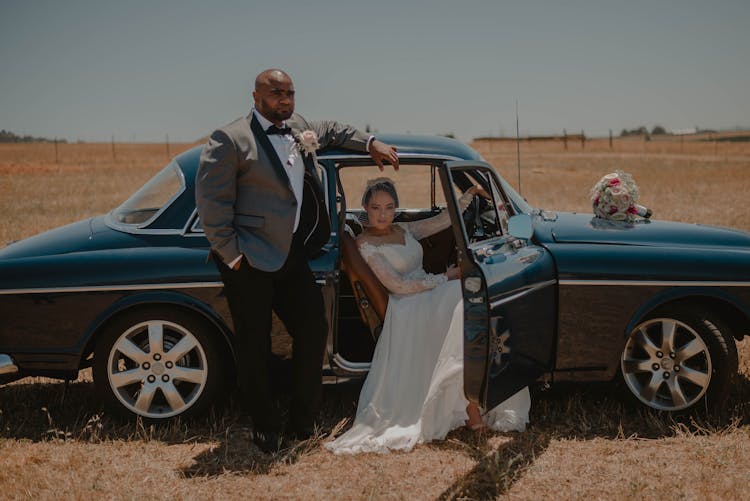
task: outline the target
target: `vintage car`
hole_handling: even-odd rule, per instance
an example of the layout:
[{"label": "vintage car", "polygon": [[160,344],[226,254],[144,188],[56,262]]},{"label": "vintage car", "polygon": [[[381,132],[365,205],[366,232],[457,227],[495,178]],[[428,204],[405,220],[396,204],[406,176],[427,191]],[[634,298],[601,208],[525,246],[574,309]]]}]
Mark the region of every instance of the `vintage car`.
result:
[{"label": "vintage car", "polygon": [[[402,169],[394,174],[403,203],[396,220],[414,220],[449,211],[453,226],[422,241],[427,271],[443,271],[449,262],[460,265],[465,315],[465,393],[469,399],[489,408],[533,381],[620,381],[642,404],[665,412],[723,406],[738,366],[735,339],[742,339],[750,326],[750,235],[740,231],[702,225],[643,220],[632,223],[603,220],[590,215],[534,209],[470,147],[449,138],[383,134],[383,141],[397,145]],[[0,383],[31,375],[73,379],[82,368],[92,367],[97,392],[110,409],[155,420],[200,412],[233,385],[232,324],[216,265],[208,260],[208,245],[195,209],[194,183],[201,147],[180,154],[128,200],[108,214],[81,221],[6,246],[0,256]],[[366,155],[340,150],[320,151],[317,169],[325,187],[333,231],[323,251],[310,262],[325,299],[330,329],[324,373],[328,379],[366,375],[378,332],[377,302],[354,276],[355,263],[342,263],[344,243],[361,230],[359,198],[366,178],[381,175]],[[492,198],[476,197],[467,210],[459,214],[456,198],[473,183],[481,184]],[[283,329],[276,328],[272,343],[275,357],[289,357],[291,342]]]}]

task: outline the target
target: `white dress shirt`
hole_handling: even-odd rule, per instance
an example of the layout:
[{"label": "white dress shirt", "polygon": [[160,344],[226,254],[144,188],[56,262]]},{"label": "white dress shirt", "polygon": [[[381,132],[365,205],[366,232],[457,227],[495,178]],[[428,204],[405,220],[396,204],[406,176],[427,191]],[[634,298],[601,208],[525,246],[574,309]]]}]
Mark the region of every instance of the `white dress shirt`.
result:
[{"label": "white dress shirt", "polygon": [[[284,135],[278,134],[273,134],[267,136],[275,150],[282,164],[285,168],[290,181],[293,192],[297,201],[295,218],[293,231],[296,231],[299,223],[303,194],[304,176],[305,167],[302,156],[296,144],[292,133]],[[268,129],[273,123],[264,117],[253,108],[253,113],[264,130]],[[286,127],[286,122],[282,122],[281,128]]]}]

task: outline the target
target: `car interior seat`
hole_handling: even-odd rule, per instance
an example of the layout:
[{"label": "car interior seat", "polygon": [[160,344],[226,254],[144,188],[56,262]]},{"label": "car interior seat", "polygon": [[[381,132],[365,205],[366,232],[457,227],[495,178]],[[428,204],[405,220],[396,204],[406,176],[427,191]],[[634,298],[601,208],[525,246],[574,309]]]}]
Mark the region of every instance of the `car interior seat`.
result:
[{"label": "car interior seat", "polygon": [[349,278],[359,311],[363,321],[368,327],[375,341],[379,337],[382,327],[388,302],[388,292],[361,255],[354,238],[354,233],[347,225],[341,235],[342,269]]}]

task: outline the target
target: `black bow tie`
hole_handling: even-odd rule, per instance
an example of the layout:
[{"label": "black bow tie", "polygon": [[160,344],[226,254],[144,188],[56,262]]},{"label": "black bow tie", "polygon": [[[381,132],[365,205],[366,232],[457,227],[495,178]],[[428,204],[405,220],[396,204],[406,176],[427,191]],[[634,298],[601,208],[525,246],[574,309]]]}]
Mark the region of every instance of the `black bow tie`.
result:
[{"label": "black bow tie", "polygon": [[291,134],[291,128],[289,127],[284,127],[280,128],[275,125],[271,125],[266,131],[267,136],[268,135],[286,135]]}]

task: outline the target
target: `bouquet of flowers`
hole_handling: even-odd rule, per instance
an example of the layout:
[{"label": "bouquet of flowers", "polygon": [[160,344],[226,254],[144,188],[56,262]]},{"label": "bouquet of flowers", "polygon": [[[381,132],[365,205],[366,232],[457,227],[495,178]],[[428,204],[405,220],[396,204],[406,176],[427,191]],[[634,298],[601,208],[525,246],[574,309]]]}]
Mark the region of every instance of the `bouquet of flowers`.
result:
[{"label": "bouquet of flowers", "polygon": [[604,176],[596,183],[591,192],[591,200],[594,214],[598,217],[611,220],[633,222],[637,215],[648,219],[651,215],[651,211],[645,207],[637,204],[639,197],[639,191],[630,174],[619,170]]}]

